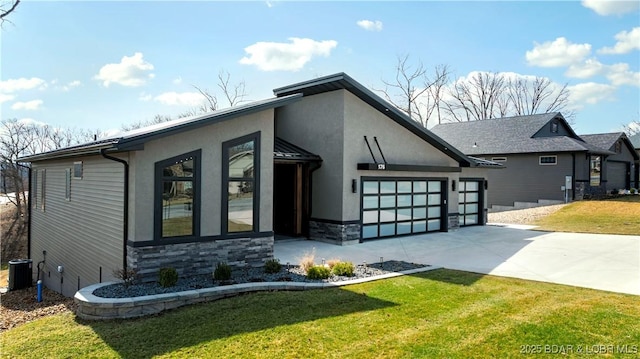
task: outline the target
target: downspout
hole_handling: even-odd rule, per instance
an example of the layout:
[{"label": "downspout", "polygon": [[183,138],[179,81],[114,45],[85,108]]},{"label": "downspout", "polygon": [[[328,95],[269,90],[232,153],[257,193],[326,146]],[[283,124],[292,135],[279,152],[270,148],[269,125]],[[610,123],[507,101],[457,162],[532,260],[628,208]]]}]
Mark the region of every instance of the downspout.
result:
[{"label": "downspout", "polygon": [[31,166],[25,166],[18,164],[20,166],[28,168],[28,189],[29,187],[28,195],[27,204],[26,202],[27,208],[27,214],[28,218],[27,225],[27,258],[31,258],[31,232],[32,216],[31,218],[32,210],[32,187],[31,189],[32,183],[32,171]]},{"label": "downspout", "polygon": [[572,152],[572,200],[575,200],[576,188],[576,176],[576,159],[575,152]]},{"label": "downspout", "polygon": [[129,165],[127,161],[114,157],[110,156],[105,153],[105,149],[101,149],[100,154],[106,159],[121,163],[124,167],[124,178],[123,219],[123,261],[122,268],[125,273],[127,272],[127,253],[128,233],[129,211],[128,207],[129,205]]}]

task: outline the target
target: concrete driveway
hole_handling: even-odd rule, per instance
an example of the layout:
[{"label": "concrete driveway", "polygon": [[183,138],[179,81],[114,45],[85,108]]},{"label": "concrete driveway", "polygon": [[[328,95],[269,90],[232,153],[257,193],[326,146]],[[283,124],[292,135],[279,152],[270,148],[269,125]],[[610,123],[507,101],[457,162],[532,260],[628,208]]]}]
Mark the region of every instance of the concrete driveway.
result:
[{"label": "concrete driveway", "polygon": [[525,226],[507,226],[490,225],[469,227],[446,233],[436,233],[369,241],[361,244],[341,246],[306,240],[276,241],[274,256],[284,263],[297,264],[304,254],[315,251],[316,260],[336,258],[359,263],[365,262],[372,263],[382,260],[400,260],[486,274],[555,283],[602,290],[640,295],[640,236],[604,235],[542,232],[530,230]]}]

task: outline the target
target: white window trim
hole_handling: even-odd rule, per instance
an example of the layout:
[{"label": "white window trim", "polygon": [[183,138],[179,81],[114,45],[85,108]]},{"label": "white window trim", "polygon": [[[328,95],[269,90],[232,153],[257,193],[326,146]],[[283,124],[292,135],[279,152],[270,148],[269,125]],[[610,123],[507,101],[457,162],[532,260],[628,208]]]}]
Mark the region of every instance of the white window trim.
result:
[{"label": "white window trim", "polygon": [[[556,165],[557,165],[557,155],[548,155],[546,156],[539,156],[539,165],[543,166]],[[553,158],[555,159],[553,163],[544,163],[542,162],[542,158]]]}]

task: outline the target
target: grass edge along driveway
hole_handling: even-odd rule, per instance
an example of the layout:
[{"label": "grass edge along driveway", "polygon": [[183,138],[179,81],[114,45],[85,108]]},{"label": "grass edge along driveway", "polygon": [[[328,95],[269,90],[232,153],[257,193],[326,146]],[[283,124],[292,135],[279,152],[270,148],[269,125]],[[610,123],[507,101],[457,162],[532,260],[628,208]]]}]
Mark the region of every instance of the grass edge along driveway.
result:
[{"label": "grass edge along driveway", "polygon": [[351,358],[514,357],[563,351],[570,357],[597,351],[634,358],[640,351],[640,297],[581,288],[442,269],[424,273],[332,289],[297,292],[256,293],[178,309],[153,317],[123,321],[89,322],[79,320],[70,314],[52,316],[29,323],[1,334],[2,357],[36,357],[59,358],[65,357],[136,358],[164,357],[169,358],[247,357],[268,358]]},{"label": "grass edge along driveway", "polygon": [[607,200],[579,201],[571,203],[550,215],[537,221],[532,224],[540,226],[535,230],[583,233],[615,234],[630,235],[640,235],[640,195],[633,195]]}]

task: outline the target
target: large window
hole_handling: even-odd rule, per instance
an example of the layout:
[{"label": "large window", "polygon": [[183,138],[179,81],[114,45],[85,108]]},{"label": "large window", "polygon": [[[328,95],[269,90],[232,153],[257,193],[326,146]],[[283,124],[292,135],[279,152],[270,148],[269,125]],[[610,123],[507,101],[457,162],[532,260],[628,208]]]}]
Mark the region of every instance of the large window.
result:
[{"label": "large window", "polygon": [[199,182],[200,160],[200,150],[189,153],[156,163],[155,167],[156,189],[155,205],[156,221],[156,237],[165,238],[199,236]]},{"label": "large window", "polygon": [[223,228],[223,233],[252,232],[258,231],[259,209],[259,175],[260,137],[258,132],[223,144],[223,216],[222,220]]},{"label": "large window", "polygon": [[601,181],[601,157],[599,156],[591,156],[590,161],[590,185],[593,186],[599,186]]}]

